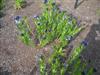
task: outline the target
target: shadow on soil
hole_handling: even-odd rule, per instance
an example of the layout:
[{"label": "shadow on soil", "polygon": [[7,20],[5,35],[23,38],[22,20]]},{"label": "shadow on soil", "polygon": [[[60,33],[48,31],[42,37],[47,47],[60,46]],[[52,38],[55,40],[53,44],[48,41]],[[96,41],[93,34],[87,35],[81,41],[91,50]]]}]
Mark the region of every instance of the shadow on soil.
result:
[{"label": "shadow on soil", "polygon": [[30,75],[36,75],[37,68],[36,65],[30,73]]},{"label": "shadow on soil", "polygon": [[85,0],[82,0],[80,3],[80,0],[76,0],[74,7],[74,9],[78,8]]},{"label": "shadow on soil", "polygon": [[4,27],[3,19],[0,18],[0,29]]},{"label": "shadow on soil", "polygon": [[94,75],[100,75],[100,18],[98,21],[98,24],[93,24],[90,31],[87,36],[86,39],[86,41],[87,39],[89,43],[86,49],[83,53],[82,56],[88,61],[90,61],[90,64],[95,68],[95,72]]},{"label": "shadow on soil", "polygon": [[11,75],[11,72],[5,71],[1,72],[0,71],[0,75]]},{"label": "shadow on soil", "polygon": [[4,17],[6,15],[2,12],[0,12],[0,18]]},{"label": "shadow on soil", "polygon": [[4,71],[2,69],[2,67],[0,67],[0,75],[12,75],[11,72],[6,71],[8,70]]}]

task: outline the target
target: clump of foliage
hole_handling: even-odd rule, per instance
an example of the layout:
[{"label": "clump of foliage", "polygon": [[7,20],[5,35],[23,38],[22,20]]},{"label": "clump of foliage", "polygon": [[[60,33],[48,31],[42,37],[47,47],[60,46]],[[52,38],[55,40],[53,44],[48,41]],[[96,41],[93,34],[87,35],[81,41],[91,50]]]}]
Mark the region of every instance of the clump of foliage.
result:
[{"label": "clump of foliage", "polygon": [[79,45],[79,47],[73,49],[71,55],[67,58],[62,48],[60,48],[54,47],[54,51],[52,55],[50,56],[48,60],[47,59],[46,61],[44,56],[41,56],[40,61],[39,59],[40,74],[41,75],[92,75],[93,73],[93,68],[87,65],[89,64],[84,60],[80,59],[80,54],[85,47],[83,42],[82,44]]},{"label": "clump of foliage", "polygon": [[24,0],[15,0],[15,8],[17,9],[21,9],[23,6],[24,8],[27,2]]},{"label": "clump of foliage", "polygon": [[4,6],[4,0],[0,0],[0,10],[2,10]]},{"label": "clump of foliage", "polygon": [[0,0],[0,18],[3,14],[2,10],[3,10],[5,4],[3,3],[5,3],[4,0]]},{"label": "clump of foliage", "polygon": [[60,46],[64,47],[67,43],[68,45],[68,42],[82,29],[78,27],[76,19],[71,16],[68,15],[67,12],[59,10],[59,9],[56,4],[56,3],[51,0],[49,0],[49,2],[44,5],[44,9],[43,13],[39,16],[37,16],[35,20],[36,30],[36,37],[39,41],[40,46],[42,46],[42,47],[51,42],[55,40],[56,39],[58,39],[60,43]]},{"label": "clump of foliage", "polygon": [[66,46],[68,46],[69,42],[74,38],[76,34],[80,32],[81,28],[78,27],[76,19],[71,16],[69,16],[66,12],[62,11],[60,11],[55,2],[52,1],[54,0],[50,0],[51,1],[48,1],[45,6],[44,4],[44,9],[43,13],[39,16],[35,16],[36,20],[35,18],[36,32],[36,36],[39,41],[39,43],[42,47],[51,42],[55,40],[55,39],[59,40],[59,43],[54,46],[53,49],[54,51],[52,55],[47,59],[42,55],[39,60],[39,67],[40,75],[92,75],[93,71],[93,68],[92,67],[88,67],[88,66],[87,62],[81,60],[80,57],[81,52],[82,52],[87,44],[87,41],[83,41],[78,47],[72,49],[72,51],[68,57],[66,57],[66,54],[63,49]]},{"label": "clump of foliage", "polygon": [[[42,55],[39,60],[38,62],[39,64],[39,70],[40,75],[92,75],[93,71],[93,68],[89,67],[88,66],[87,62],[83,61],[79,58],[81,53],[87,44],[87,43],[88,42],[84,41],[77,47],[72,49],[72,51],[68,57],[67,58],[65,51],[64,53],[64,48],[67,47],[68,47],[70,41],[80,32],[82,28],[78,26],[77,21],[75,18],[67,14],[67,12],[63,11],[60,10],[54,1],[55,0],[49,0],[49,1],[45,3],[43,13],[39,16],[34,16],[34,20],[36,29],[36,38],[39,42],[39,44],[42,48],[43,47],[53,41],[55,40],[59,41],[57,43],[53,48],[53,54],[47,59]],[[15,22],[20,32],[20,36],[19,37],[25,44],[30,45],[30,44],[33,45],[33,43],[31,37],[32,31],[30,27],[26,17],[23,18],[19,16],[18,15],[15,19]],[[18,7],[18,8],[22,8],[18,5],[20,5],[21,1],[21,0],[16,0]],[[17,3],[17,1],[19,1],[19,3]]]},{"label": "clump of foliage", "polygon": [[17,26],[17,28],[18,28],[20,32],[20,36],[19,37],[25,44],[29,45],[33,45],[32,38],[31,39],[32,32],[29,24],[27,20],[27,17],[16,16],[15,18],[15,22]]}]

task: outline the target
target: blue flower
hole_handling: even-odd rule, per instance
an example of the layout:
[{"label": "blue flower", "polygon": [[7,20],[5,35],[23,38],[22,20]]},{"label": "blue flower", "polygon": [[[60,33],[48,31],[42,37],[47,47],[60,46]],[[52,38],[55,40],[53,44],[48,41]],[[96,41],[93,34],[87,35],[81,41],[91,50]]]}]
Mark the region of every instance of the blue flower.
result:
[{"label": "blue flower", "polygon": [[59,57],[60,62],[63,63],[65,62],[66,58],[64,57]]},{"label": "blue flower", "polygon": [[78,18],[76,16],[72,15],[73,18],[77,20]]},{"label": "blue flower", "polygon": [[49,0],[44,0],[44,4],[46,4],[48,1]]},{"label": "blue flower", "polygon": [[16,16],[14,19],[14,20],[17,25],[21,22],[22,18],[21,16]]},{"label": "blue flower", "polygon": [[68,20],[70,23],[72,21],[72,17],[69,17]]},{"label": "blue flower", "polygon": [[73,49],[73,45],[69,45],[68,48],[68,49],[72,50]]},{"label": "blue flower", "polygon": [[61,12],[64,10],[60,5],[59,7],[58,7]]},{"label": "blue flower", "polygon": [[19,20],[23,17],[20,16],[17,16],[13,19],[15,20]]},{"label": "blue flower", "polygon": [[65,16],[63,16],[63,20],[64,20],[68,17]]},{"label": "blue flower", "polygon": [[52,10],[55,11],[56,11],[56,8],[54,6]]},{"label": "blue flower", "polygon": [[22,19],[22,17],[21,16],[17,16],[13,19],[17,21],[23,20]]},{"label": "blue flower", "polygon": [[87,46],[88,45],[88,41],[87,40],[83,40],[81,43],[82,45]]},{"label": "blue flower", "polygon": [[81,20],[79,21],[77,21],[77,25],[80,26]]},{"label": "blue flower", "polygon": [[63,65],[66,69],[67,66],[66,61]]},{"label": "blue flower", "polygon": [[40,17],[38,15],[34,15],[34,18],[38,19]]},{"label": "blue flower", "polygon": [[67,36],[66,40],[67,40],[71,41],[73,37],[71,36]]}]

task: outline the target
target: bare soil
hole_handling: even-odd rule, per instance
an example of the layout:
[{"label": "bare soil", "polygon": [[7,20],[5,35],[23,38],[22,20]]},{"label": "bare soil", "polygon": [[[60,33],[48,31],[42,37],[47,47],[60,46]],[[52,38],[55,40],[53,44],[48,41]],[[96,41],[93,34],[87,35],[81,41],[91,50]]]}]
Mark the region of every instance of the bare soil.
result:
[{"label": "bare soil", "polygon": [[[5,13],[6,15],[1,18],[0,19],[0,75],[34,75],[34,67],[36,63],[35,56],[42,51],[44,51],[44,52],[51,49],[49,45],[41,49],[37,48],[32,48],[34,47],[27,46],[20,41],[17,37],[18,31],[16,26],[14,22],[14,17],[18,15],[25,16],[27,16],[34,31],[34,23],[32,22],[32,18],[33,16],[41,13],[42,11],[42,0],[28,0],[28,5],[24,8],[20,10],[15,10],[13,5],[14,3],[14,1],[12,0],[8,0],[6,7],[6,11]],[[87,39],[89,42],[89,44],[85,51],[84,51],[82,55],[87,61],[90,60],[91,60],[91,62],[90,64],[94,66],[97,70],[97,72],[93,75],[100,75],[100,17],[97,12],[99,9],[100,11],[100,0],[79,0],[79,4],[76,9],[74,9],[75,1],[77,0],[68,0],[60,1],[62,0],[57,0],[57,3],[61,5],[62,9],[68,11],[68,13],[72,14],[78,18],[78,20],[81,20],[81,25],[86,28],[79,34],[79,35],[76,39],[71,42],[72,45],[76,45],[81,41],[84,39]]]}]

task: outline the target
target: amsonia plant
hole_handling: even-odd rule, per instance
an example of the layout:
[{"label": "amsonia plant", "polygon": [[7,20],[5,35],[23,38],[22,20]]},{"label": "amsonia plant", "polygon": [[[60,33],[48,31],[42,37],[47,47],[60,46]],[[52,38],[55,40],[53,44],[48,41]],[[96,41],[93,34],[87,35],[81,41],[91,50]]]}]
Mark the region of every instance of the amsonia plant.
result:
[{"label": "amsonia plant", "polygon": [[42,47],[56,39],[58,39],[60,43],[60,46],[65,47],[63,46],[67,45],[70,40],[72,40],[72,38],[82,29],[78,27],[76,19],[71,16],[68,15],[67,12],[63,11],[61,11],[53,0],[49,0],[48,3],[45,4],[44,7],[43,13],[39,16],[35,17],[34,22],[35,20],[36,33],[36,37],[39,41],[40,46],[42,46]]},{"label": "amsonia plant", "polygon": [[29,45],[33,45],[34,46],[31,36],[33,34],[29,24],[27,20],[27,17],[16,16],[14,19],[18,29],[20,33],[19,39],[21,39],[25,44]]},{"label": "amsonia plant", "polygon": [[50,56],[48,60],[45,61],[45,58],[42,57],[39,62],[41,63],[39,63],[40,65],[40,75],[92,75],[93,73],[93,68],[90,66],[88,65],[90,64],[86,63],[88,62],[80,58],[80,55],[83,50],[85,47],[85,46],[87,43],[83,41],[79,46],[73,49],[71,54],[70,55],[68,59],[66,57],[65,53],[64,53],[62,48],[60,48],[54,47],[54,51],[52,55]]}]

